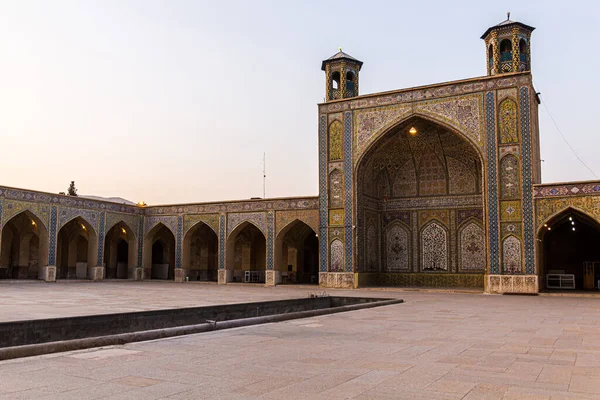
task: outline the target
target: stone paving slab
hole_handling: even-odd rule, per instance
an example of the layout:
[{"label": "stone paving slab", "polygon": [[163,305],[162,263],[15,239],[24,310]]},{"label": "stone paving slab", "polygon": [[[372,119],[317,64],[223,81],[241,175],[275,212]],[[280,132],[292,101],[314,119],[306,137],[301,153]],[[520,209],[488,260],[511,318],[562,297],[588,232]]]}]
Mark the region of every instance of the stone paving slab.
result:
[{"label": "stone paving slab", "polygon": [[[572,298],[377,291],[329,291],[336,294],[404,298],[406,303],[311,318],[111,347],[0,362],[0,399],[467,399],[600,399],[600,300],[589,298]],[[118,293],[119,299],[111,299],[112,307],[161,307],[205,303],[247,301],[295,297],[307,294],[306,288],[280,287],[276,288],[133,283],[130,293]],[[96,301],[119,288],[110,283],[94,286],[88,296]],[[86,290],[65,285],[70,294],[85,297]],[[72,306],[99,311],[93,302],[80,306],[75,299]],[[10,315],[4,303],[2,315]],[[42,307],[52,306],[49,300]],[[68,294],[59,295],[66,301]]]}]

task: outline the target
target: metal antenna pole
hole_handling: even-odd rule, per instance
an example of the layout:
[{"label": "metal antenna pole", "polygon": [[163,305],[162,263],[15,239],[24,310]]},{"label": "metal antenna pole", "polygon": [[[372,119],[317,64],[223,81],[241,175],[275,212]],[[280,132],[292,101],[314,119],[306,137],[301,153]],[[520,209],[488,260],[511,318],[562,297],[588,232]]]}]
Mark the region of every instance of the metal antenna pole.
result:
[{"label": "metal antenna pole", "polygon": [[263,153],[263,198],[266,198],[266,153]]}]

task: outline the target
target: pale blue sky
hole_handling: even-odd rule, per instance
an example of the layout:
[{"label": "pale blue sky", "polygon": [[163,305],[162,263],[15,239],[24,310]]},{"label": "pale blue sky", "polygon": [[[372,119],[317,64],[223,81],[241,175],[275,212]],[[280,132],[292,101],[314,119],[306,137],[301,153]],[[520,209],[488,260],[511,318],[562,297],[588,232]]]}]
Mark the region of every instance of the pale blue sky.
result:
[{"label": "pale blue sky", "polygon": [[[536,27],[532,40],[532,65],[534,81],[563,132],[586,163],[600,176],[598,113],[594,93],[598,93],[600,5],[593,1],[420,1],[107,1],[52,1],[0,0],[0,133],[1,137],[0,184],[54,192],[66,190],[70,180],[75,180],[80,193],[122,197],[151,204],[239,199],[262,195],[262,153],[267,152],[267,197],[314,195],[318,194],[317,103],[324,99],[324,77],[319,64],[343,45],[344,51],[363,61],[360,92],[364,94],[485,75],[485,46],[479,38],[486,28],[505,19],[507,10],[512,12],[511,18]],[[544,182],[594,179],[567,149],[542,106],[540,117]]]}]

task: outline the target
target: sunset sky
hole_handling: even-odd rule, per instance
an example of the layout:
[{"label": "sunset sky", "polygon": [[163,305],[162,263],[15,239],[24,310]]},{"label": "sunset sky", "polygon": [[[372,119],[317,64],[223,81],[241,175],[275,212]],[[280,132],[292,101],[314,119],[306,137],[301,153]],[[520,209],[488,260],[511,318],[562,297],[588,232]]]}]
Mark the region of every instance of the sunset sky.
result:
[{"label": "sunset sky", "polygon": [[[364,94],[485,75],[485,45],[479,38],[488,27],[505,19],[508,10],[512,19],[537,27],[532,36],[532,70],[536,87],[565,136],[583,160],[600,177],[598,102],[591,94],[599,92],[600,5],[596,2],[511,1],[497,2],[465,1],[124,1],[62,1],[0,0],[0,185],[54,192],[65,191],[73,179],[82,195],[117,196],[150,204],[241,199],[262,195],[262,152],[267,154],[267,197],[318,195],[317,105],[324,97],[324,75],[320,68],[321,61],[337,52],[338,47],[364,62],[360,78],[360,91]],[[540,112],[543,182],[596,179],[566,147],[542,104]]]}]

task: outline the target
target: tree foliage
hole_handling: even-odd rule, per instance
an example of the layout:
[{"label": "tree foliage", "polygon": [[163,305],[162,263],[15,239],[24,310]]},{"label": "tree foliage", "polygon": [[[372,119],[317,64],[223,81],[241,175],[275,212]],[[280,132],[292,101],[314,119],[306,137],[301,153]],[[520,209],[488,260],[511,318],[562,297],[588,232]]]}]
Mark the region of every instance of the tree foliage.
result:
[{"label": "tree foliage", "polygon": [[75,182],[73,181],[72,180],[68,189],[68,195],[71,196],[78,196],[77,194],[77,190],[75,186]]}]

